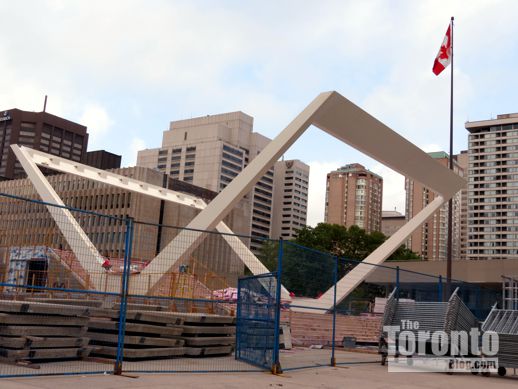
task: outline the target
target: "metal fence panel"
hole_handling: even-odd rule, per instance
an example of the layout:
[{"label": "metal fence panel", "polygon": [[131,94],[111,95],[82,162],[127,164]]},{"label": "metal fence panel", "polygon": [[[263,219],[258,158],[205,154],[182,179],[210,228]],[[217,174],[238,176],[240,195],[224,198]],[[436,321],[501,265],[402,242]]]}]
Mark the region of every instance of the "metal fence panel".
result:
[{"label": "metal fence panel", "polygon": [[278,349],[276,345],[278,328],[277,309],[277,274],[267,274],[263,275],[246,277],[239,280],[238,287],[237,328],[235,358],[268,370],[272,369],[277,362],[276,354]]}]

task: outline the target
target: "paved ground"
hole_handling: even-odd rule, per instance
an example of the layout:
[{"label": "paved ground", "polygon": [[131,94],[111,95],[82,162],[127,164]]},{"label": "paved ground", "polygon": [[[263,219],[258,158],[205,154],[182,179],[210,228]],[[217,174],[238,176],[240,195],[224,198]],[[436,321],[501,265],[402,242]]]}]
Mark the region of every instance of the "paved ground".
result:
[{"label": "paved ground", "polygon": [[[261,369],[237,360],[232,355],[222,357],[190,358],[177,358],[130,362],[124,362],[123,370],[133,372],[179,372],[206,371],[222,371],[227,370],[247,372],[251,370],[261,371]],[[84,372],[101,374],[112,371],[114,362],[104,363],[79,360],[77,361],[53,362],[40,363],[40,369],[35,370],[19,366],[0,364],[0,375],[51,374],[84,373]],[[280,355],[282,367],[286,369],[313,366],[329,366],[331,358],[331,349],[312,349],[295,347],[291,350],[282,350]],[[345,352],[338,348],[335,355],[337,363],[350,362],[368,362],[379,361],[379,355],[356,352]]]},{"label": "paved ground", "polygon": [[494,376],[488,378],[469,374],[460,374],[448,375],[440,373],[422,373],[418,374],[400,373],[388,373],[386,367],[374,363],[343,366],[334,368],[326,367],[291,371],[280,376],[274,376],[268,373],[261,372],[241,373],[217,373],[195,374],[188,373],[139,375],[138,378],[118,377],[109,375],[91,376],[45,377],[18,379],[0,379],[0,389],[111,389],[144,388],[162,389],[175,387],[188,388],[209,388],[213,389],[228,388],[240,388],[337,388],[350,387],[359,388],[389,388],[408,389],[423,388],[428,389],[461,388],[480,389],[495,388],[516,388],[518,383],[518,377],[507,377],[503,378]]}]

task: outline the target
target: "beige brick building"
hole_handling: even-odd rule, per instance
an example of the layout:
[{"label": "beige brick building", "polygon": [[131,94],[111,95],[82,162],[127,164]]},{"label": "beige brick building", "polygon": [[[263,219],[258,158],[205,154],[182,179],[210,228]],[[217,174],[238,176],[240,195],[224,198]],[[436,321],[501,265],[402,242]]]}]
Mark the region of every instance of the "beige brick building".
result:
[{"label": "beige brick building", "polygon": [[[159,170],[174,178],[217,192],[223,190],[271,140],[260,134],[253,131],[253,118],[241,112],[233,112],[170,122],[170,129],[163,133],[162,147],[139,151],[136,165]],[[248,235],[252,235],[261,238],[269,238],[271,233],[273,190],[273,166],[259,181],[251,192],[245,196],[245,200],[238,211],[238,220],[234,220],[234,226],[238,221],[247,220],[247,227],[238,229]],[[251,239],[251,249],[257,251],[262,244],[261,240]]]},{"label": "beige brick building", "polygon": [[274,191],[273,206],[272,229],[272,238],[277,239],[282,237],[284,239],[292,239],[296,237],[297,231],[306,225],[307,216],[309,178],[310,167],[299,160],[277,161],[274,168]]},{"label": "beige brick building", "polygon": [[[128,191],[68,174],[48,176],[49,181],[67,206],[121,218],[131,217],[135,221],[131,259],[146,262],[152,260],[194,217],[199,210]],[[45,206],[0,195],[0,247],[27,246],[45,246],[57,249],[69,250],[68,245]],[[73,211],[73,215],[87,234],[91,241],[102,255],[112,258],[124,258],[125,225],[121,220]],[[244,268],[241,262],[219,235],[207,234],[207,238],[192,255],[192,259],[197,263],[199,272],[206,271],[213,272],[231,281],[243,274]],[[204,198],[208,203],[217,193],[169,178],[159,171],[141,167],[131,167],[111,170],[116,173],[155,185],[195,195]],[[0,193],[40,200],[28,178],[0,182]],[[239,206],[224,220],[235,233],[242,234],[247,232],[239,229],[248,225],[240,218],[243,212]]]},{"label": "beige brick building", "polygon": [[[447,260],[448,228],[448,203],[446,203],[412,234],[407,241],[407,247],[411,250],[419,255],[426,260]],[[406,210],[405,214],[407,221],[411,219],[436,198],[437,194],[416,181],[407,178],[405,179],[406,201]],[[453,260],[461,258],[461,220],[462,194],[460,191],[453,199],[453,237],[452,256]],[[442,165],[447,167],[449,159],[448,154],[444,152],[433,152],[428,154]],[[454,155],[454,171],[463,177],[464,171],[459,165]]]},{"label": "beige brick building", "polygon": [[343,225],[347,227],[356,225],[364,229],[368,232],[381,231],[381,218],[383,179],[378,175],[368,170],[362,164],[350,164],[342,167],[335,171],[328,173],[326,189],[325,222],[327,223]]}]

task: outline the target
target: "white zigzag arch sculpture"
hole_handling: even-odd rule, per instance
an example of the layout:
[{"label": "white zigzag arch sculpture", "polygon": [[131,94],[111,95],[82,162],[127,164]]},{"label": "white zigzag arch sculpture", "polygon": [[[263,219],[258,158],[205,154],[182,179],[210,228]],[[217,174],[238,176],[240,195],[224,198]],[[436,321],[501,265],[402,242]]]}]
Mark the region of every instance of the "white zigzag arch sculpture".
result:
[{"label": "white zigzag arch sculpture", "polygon": [[[420,149],[379,121],[336,92],[324,92],[319,95],[210,203],[191,221],[187,228],[198,230],[225,229],[221,225],[222,220],[245,194],[250,191],[259,179],[305,131],[311,124],[315,126],[400,173],[421,183],[438,194],[435,200],[426,207],[337,283],[337,302],[341,301],[376,268],[372,265],[380,264],[387,258],[404,242],[406,238],[446,202],[467,184],[464,179],[438,163]],[[152,288],[160,279],[163,273],[175,267],[179,260],[191,254],[204,238],[203,232],[195,233],[182,230],[144,270],[141,275],[149,279],[148,285]],[[34,158],[44,155],[55,160],[61,159],[28,149],[13,146],[14,151],[38,190],[38,181],[45,180],[35,163],[54,168],[48,164],[34,161],[26,151],[30,150]],[[314,308],[320,308],[322,312],[333,307],[333,288],[317,299],[309,299],[299,304]],[[112,181],[107,179],[112,174],[99,170],[96,179],[106,183],[114,185]],[[246,264],[251,269],[258,267],[260,262],[255,257]],[[44,200],[53,202],[60,201],[48,193]],[[68,160],[69,164],[78,166],[75,170],[85,169]],[[172,201],[174,197],[168,195],[164,200]],[[150,188],[149,184],[140,183],[141,187]],[[151,194],[149,190],[146,194],[158,197],[158,193]],[[41,177],[33,173],[35,167]],[[143,193],[139,189],[125,188]],[[144,293],[143,289],[131,292]]]}]

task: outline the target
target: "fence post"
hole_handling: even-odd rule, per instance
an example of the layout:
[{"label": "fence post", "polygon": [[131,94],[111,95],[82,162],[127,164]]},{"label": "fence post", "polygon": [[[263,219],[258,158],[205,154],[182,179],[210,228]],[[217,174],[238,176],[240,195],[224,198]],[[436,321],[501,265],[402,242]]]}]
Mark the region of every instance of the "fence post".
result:
[{"label": "fence post", "polygon": [[280,364],[279,351],[279,342],[280,338],[279,334],[280,330],[280,321],[281,299],[281,291],[282,269],[282,261],[284,253],[283,242],[282,238],[279,239],[278,258],[277,269],[276,280],[277,278],[276,289],[275,315],[274,330],[274,337],[273,362],[271,370],[273,374],[278,374],[282,373],[282,369]]},{"label": "fence post", "polygon": [[438,301],[442,302],[443,300],[443,290],[442,275],[439,275],[438,288]]},{"label": "fence post", "polygon": [[396,299],[399,300],[400,288],[400,267],[398,266],[396,266],[396,289],[397,287],[396,294]]},{"label": "fence post", "polygon": [[332,331],[332,349],[331,362],[331,366],[336,366],[335,351],[335,347],[336,325],[336,307],[337,291],[338,269],[338,257],[335,256],[334,259],[333,283],[334,284],[333,307]]},{"label": "fence post", "polygon": [[129,281],[131,254],[133,235],[133,222],[132,218],[125,219],[126,229],[124,263],[121,286],[120,301],[119,323],[118,330],[118,335],[117,352],[114,369],[114,375],[122,375],[122,369],[124,345],[126,321],[126,315]]}]

